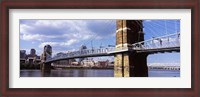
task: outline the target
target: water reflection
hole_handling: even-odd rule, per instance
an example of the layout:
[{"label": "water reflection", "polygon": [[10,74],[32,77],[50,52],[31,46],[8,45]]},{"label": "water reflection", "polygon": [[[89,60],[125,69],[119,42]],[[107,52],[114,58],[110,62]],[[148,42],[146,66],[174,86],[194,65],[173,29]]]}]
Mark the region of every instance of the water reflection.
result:
[{"label": "water reflection", "polygon": [[40,71],[41,73],[41,77],[50,77],[51,73],[51,71]]},{"label": "water reflection", "polygon": [[113,77],[114,75],[114,73],[112,69],[102,69],[104,70],[100,69],[102,70],[96,69],[98,70],[94,69],[70,69],[68,70],[52,70],[49,72],[42,72],[39,70],[21,70],[20,73],[20,77]]},{"label": "water reflection", "polygon": [[[42,72],[39,70],[20,70],[20,77],[114,77],[114,73],[113,69],[66,69],[62,70],[52,70],[49,72]],[[180,71],[176,70],[149,70],[149,77],[180,77]]]}]

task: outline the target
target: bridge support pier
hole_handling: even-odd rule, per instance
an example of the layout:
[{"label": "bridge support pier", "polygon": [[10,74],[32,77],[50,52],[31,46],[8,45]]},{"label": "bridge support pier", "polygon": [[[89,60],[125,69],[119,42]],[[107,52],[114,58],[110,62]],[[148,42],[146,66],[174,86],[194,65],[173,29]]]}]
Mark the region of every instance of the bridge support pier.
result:
[{"label": "bridge support pier", "polygon": [[48,62],[45,61],[50,58],[51,58],[52,52],[52,47],[49,45],[45,45],[44,48],[43,55],[42,53],[41,58],[42,64],[41,62],[40,68],[42,72],[42,75],[45,76],[44,74],[46,73],[50,73],[51,71],[51,62],[46,63]]},{"label": "bridge support pier", "polygon": [[[147,54],[143,53],[137,53],[133,51],[134,52],[122,52],[115,55],[114,62],[114,76],[117,77],[144,77],[148,76],[147,59]],[[132,44],[142,41],[144,41],[144,37],[142,20],[117,20],[116,40],[116,49],[132,49]]]},{"label": "bridge support pier", "polygon": [[51,63],[45,63],[41,64],[40,69],[41,67],[42,72],[50,72],[51,70]]},{"label": "bridge support pier", "polygon": [[41,76],[44,77],[49,77],[51,72],[51,64],[49,62],[48,64],[42,63],[40,66],[41,72]]},{"label": "bridge support pier", "polygon": [[147,77],[148,75],[147,59],[145,58],[147,58],[147,54],[142,54],[130,53],[132,54],[125,53],[121,53],[123,54],[116,54],[115,57],[114,72],[114,76],[117,77]]}]

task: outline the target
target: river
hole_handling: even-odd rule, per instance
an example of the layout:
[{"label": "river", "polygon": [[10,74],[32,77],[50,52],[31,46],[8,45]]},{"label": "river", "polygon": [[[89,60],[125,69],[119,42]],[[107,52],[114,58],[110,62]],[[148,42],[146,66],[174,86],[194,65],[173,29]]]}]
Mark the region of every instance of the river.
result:
[{"label": "river", "polygon": [[[51,72],[47,73],[43,73],[39,70],[20,70],[20,77],[112,77],[114,76],[114,72],[113,69],[63,69],[59,70],[51,70]],[[155,70],[150,70],[148,71],[149,75],[149,77],[180,77],[180,71],[178,70],[157,70],[153,69]]]}]

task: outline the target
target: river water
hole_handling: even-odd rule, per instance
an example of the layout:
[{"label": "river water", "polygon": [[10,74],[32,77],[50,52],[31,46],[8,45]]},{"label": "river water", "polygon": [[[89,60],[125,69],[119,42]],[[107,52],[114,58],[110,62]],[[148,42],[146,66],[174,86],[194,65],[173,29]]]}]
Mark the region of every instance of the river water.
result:
[{"label": "river water", "polygon": [[[51,70],[51,72],[47,73],[43,73],[39,70],[20,70],[20,77],[114,77],[114,73],[113,69],[62,69],[60,70]],[[148,71],[149,75],[149,77],[180,77],[180,71],[178,70],[157,70],[153,69],[155,70],[150,70]]]}]

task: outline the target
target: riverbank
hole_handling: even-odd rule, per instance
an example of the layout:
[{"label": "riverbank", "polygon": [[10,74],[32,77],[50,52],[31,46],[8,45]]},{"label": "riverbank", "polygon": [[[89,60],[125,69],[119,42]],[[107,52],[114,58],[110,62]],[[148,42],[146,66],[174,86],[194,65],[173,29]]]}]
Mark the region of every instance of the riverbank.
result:
[{"label": "riverbank", "polygon": [[[62,69],[67,69],[65,70],[70,69],[114,69],[114,67],[83,67],[77,66],[63,67],[53,67],[52,65],[51,69],[53,70]],[[38,65],[28,65],[24,66],[20,66],[20,70],[40,70],[40,66]]]},{"label": "riverbank", "polygon": [[[115,69],[112,67],[63,67],[65,68],[61,68],[64,69]],[[56,69],[56,68],[55,67],[55,69]]]}]

